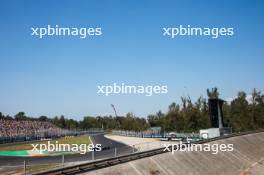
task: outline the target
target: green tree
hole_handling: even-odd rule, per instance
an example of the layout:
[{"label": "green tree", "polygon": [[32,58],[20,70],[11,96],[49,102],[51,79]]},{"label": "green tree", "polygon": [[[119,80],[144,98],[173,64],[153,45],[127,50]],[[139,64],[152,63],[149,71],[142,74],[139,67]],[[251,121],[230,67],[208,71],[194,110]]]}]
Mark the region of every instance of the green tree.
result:
[{"label": "green tree", "polygon": [[21,112],[17,113],[14,117],[16,120],[26,120],[27,118],[25,114],[25,112]]},{"label": "green tree", "polygon": [[240,93],[239,91],[237,98],[232,101],[231,104],[231,108],[230,112],[231,118],[231,122],[234,129],[238,131],[243,131],[248,130],[253,128],[253,119],[249,114],[249,107],[248,102],[246,99],[247,96],[245,92],[241,91]]}]

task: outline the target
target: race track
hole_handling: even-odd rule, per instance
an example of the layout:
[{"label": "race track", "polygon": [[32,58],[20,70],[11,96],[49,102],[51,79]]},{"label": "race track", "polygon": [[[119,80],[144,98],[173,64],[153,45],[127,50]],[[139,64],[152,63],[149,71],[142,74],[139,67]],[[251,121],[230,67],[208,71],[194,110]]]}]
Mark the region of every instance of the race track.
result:
[{"label": "race track", "polygon": [[[132,152],[132,148],[124,144],[104,137],[104,134],[96,134],[90,136],[93,143],[94,144],[101,144],[103,149],[103,150],[94,154],[95,159],[102,159],[111,157],[115,155],[115,148],[117,148],[117,153],[118,155],[130,153]],[[0,168],[12,166],[19,166],[23,165],[25,159],[28,165],[31,165],[44,164],[57,163],[61,163],[62,161],[62,156],[54,156],[32,157],[24,157],[4,156],[0,156]],[[79,154],[65,155],[64,157],[64,161],[65,163],[81,161],[85,161],[92,160],[92,154],[93,153],[89,152],[85,154]]]}]

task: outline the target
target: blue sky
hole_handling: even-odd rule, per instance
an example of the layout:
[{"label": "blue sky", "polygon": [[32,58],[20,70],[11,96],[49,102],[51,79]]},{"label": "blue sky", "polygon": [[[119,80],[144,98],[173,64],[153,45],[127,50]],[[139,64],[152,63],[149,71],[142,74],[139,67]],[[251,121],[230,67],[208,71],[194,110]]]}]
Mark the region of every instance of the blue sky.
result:
[{"label": "blue sky", "polygon": [[[55,1],[49,0],[27,1],[1,0],[0,5],[0,85],[0,111],[6,114],[13,115],[22,110],[31,116],[47,115],[51,117],[62,114],[69,118],[79,119],[86,115],[104,115],[113,114],[110,104],[115,104],[118,114],[122,115],[128,112],[133,112],[137,115],[143,117],[160,109],[166,111],[169,104],[174,101],[180,102],[180,96],[189,94],[194,101],[200,95],[206,96],[206,88],[217,86],[223,99],[235,96],[239,90],[249,92],[254,88],[264,91],[263,69],[264,61],[263,55],[264,37],[263,33],[264,5],[263,1],[236,0],[232,1],[160,1],[134,1],[101,0],[95,1]],[[233,27],[235,32],[234,36],[215,39],[204,37],[183,37],[175,39],[170,39],[162,35],[162,28],[188,24],[193,26],[208,27]],[[41,39],[31,36],[31,27],[44,27],[48,24],[73,27],[102,27],[103,36],[83,39],[68,37],[52,37]],[[97,85],[110,84],[114,82],[141,85],[168,85],[168,94],[149,97],[142,95],[112,95],[107,97],[97,94]]]}]

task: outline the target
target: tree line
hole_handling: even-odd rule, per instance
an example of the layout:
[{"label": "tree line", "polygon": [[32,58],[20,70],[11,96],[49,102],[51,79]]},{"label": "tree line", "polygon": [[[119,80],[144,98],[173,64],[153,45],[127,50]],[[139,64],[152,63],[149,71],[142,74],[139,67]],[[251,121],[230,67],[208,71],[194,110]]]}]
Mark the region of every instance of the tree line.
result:
[{"label": "tree line", "polygon": [[[133,113],[128,113],[124,116],[99,116],[95,117],[89,116],[85,116],[82,120],[78,121],[73,119],[68,119],[63,116],[50,118],[46,116],[40,116],[39,118],[27,117],[24,112],[20,112],[12,117],[8,115],[6,116],[0,113],[0,118],[6,118],[18,120],[34,120],[50,122],[64,129],[77,130],[83,130],[93,128],[101,128],[110,130],[115,129],[139,131],[147,130],[151,127],[161,127],[162,131],[192,132],[196,132],[200,129],[211,128],[210,121],[208,103],[207,99],[201,96],[196,101],[192,101],[188,95],[187,97],[181,97],[181,103],[179,104],[174,102],[169,105],[166,113],[162,112],[161,110],[144,118],[135,116]],[[264,128],[264,95],[259,91],[253,89],[249,96],[244,91],[238,92],[237,97],[228,102],[224,102],[223,106],[224,124],[225,127],[231,127],[233,131],[237,132],[257,129]],[[212,88],[211,90],[207,89],[207,94],[208,98],[219,98],[219,94],[217,88]]]}]

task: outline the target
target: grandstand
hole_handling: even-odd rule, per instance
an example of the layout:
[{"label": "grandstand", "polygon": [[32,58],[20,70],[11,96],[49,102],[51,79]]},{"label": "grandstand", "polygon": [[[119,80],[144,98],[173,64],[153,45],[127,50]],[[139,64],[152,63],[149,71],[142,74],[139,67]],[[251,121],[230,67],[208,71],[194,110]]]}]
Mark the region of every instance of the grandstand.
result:
[{"label": "grandstand", "polygon": [[0,121],[0,143],[6,143],[22,141],[37,140],[39,140],[45,138],[53,138],[63,136],[69,134],[69,131],[60,128],[49,122],[44,121],[30,120],[18,120],[10,118],[1,118]]}]

